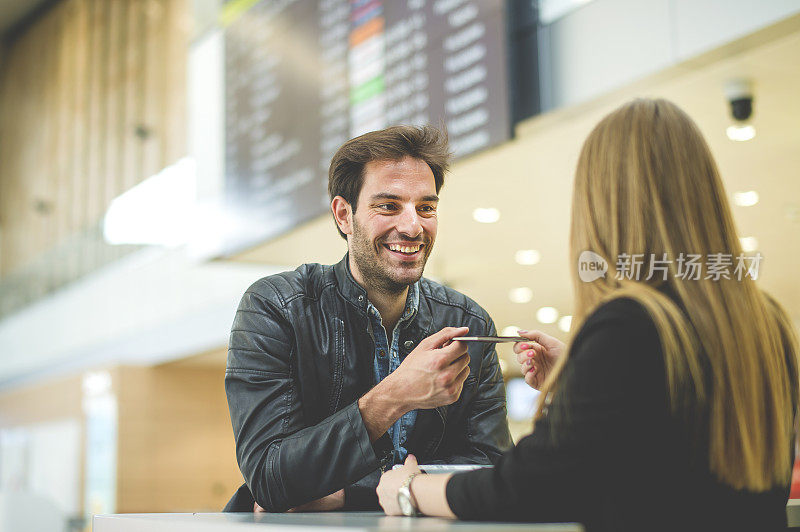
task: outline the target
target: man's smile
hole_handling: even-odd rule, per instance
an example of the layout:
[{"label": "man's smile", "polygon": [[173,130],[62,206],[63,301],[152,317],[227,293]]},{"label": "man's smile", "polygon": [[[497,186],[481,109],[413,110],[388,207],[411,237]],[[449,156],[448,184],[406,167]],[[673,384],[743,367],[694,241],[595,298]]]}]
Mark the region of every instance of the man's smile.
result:
[{"label": "man's smile", "polygon": [[382,244],[383,247],[390,251],[391,255],[397,256],[404,259],[415,258],[419,256],[424,248],[425,244],[417,242],[417,243],[402,243],[396,243]]}]

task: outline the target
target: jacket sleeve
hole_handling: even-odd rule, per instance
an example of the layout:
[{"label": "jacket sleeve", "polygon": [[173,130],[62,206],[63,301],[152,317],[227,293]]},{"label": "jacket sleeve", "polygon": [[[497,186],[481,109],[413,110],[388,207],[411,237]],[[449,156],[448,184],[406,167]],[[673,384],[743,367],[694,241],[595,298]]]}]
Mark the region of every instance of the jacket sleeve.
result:
[{"label": "jacket sleeve", "polygon": [[[480,368],[476,375],[477,389],[468,406],[464,424],[456,434],[451,433],[446,448],[452,450],[438,462],[455,464],[462,463],[490,464],[495,462],[503,452],[511,448],[513,444],[508,425],[505,388],[497,354],[493,344],[487,343],[482,352]],[[496,331],[493,322],[489,319],[486,332],[480,334],[495,335]]]},{"label": "jacket sleeve", "polygon": [[285,315],[272,301],[280,299],[263,295],[271,288],[262,281],[244,294],[236,314],[230,337],[225,385],[236,444],[237,459],[244,478],[258,504],[266,510],[273,512],[283,511],[330,494],[361,479],[380,466],[390,442],[381,439],[371,444],[356,401],[314,425],[305,426],[295,375],[293,330]]}]

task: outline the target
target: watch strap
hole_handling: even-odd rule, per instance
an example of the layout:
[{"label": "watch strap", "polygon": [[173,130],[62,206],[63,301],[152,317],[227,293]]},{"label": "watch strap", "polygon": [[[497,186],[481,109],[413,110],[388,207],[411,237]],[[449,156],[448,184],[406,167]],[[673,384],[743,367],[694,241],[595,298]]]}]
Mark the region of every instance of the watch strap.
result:
[{"label": "watch strap", "polygon": [[414,511],[411,515],[414,516],[420,515],[419,508],[416,500],[410,488],[411,482],[419,475],[423,472],[416,472],[411,474],[404,480],[399,489],[397,493],[403,492],[407,493],[408,502],[409,502]]}]

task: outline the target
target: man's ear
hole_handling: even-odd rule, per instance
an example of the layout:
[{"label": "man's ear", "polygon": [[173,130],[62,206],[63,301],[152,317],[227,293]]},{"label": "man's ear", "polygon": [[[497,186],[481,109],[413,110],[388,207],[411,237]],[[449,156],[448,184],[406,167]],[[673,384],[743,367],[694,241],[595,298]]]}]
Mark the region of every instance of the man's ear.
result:
[{"label": "man's ear", "polygon": [[341,196],[335,196],[331,203],[331,209],[336,223],[340,231],[346,235],[352,234],[352,209],[350,204]]}]

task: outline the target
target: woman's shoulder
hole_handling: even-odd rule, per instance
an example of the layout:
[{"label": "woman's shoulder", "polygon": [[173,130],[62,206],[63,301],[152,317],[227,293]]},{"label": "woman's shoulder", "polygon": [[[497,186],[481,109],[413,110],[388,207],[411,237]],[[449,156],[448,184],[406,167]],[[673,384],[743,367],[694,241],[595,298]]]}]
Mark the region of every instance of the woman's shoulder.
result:
[{"label": "woman's shoulder", "polygon": [[649,312],[642,303],[630,297],[619,297],[604,302],[591,312],[577,333],[572,345],[572,356],[579,358],[601,358],[604,365],[617,363],[622,364],[664,364],[659,334],[654,321]]},{"label": "woman's shoulder", "polygon": [[630,329],[630,331],[648,332],[657,335],[654,321],[649,312],[640,301],[628,296],[621,296],[606,301],[597,306],[587,317],[578,335],[599,326]]}]

